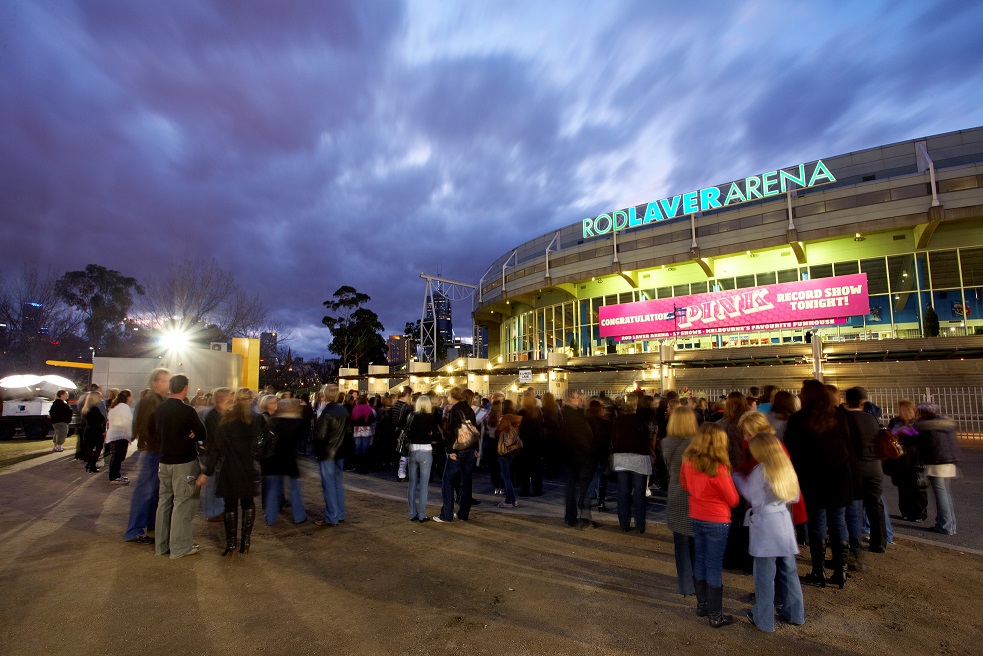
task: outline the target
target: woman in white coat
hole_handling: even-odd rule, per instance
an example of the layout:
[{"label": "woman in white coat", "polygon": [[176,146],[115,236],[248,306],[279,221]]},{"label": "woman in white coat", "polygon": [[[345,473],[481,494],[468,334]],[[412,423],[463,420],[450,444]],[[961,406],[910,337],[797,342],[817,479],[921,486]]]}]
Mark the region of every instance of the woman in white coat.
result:
[{"label": "woman in white coat", "polygon": [[755,604],[747,616],[749,621],[761,631],[774,632],[775,612],[786,622],[797,625],[804,624],[804,603],[796,566],[797,541],[788,504],[797,500],[799,496],[798,479],[789,459],[775,435],[760,433],[751,438],[748,444],[751,455],[758,464],[746,475],[735,473],[733,477],[737,490],[749,503],[744,522],[750,532],[749,553],[754,559]]}]

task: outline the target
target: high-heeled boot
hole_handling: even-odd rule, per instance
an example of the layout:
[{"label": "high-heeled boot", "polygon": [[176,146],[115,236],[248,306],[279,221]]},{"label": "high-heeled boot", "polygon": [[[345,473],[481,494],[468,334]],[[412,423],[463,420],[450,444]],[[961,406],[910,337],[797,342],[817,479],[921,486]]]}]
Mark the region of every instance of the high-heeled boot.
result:
[{"label": "high-heeled boot", "polygon": [[249,554],[251,534],[253,529],[256,513],[255,508],[243,509],[242,531],[239,548],[240,554]]},{"label": "high-heeled boot", "polygon": [[707,617],[708,613],[707,606],[707,584],[705,580],[699,580],[694,578],[693,581],[697,603],[696,612],[699,617]]},{"label": "high-heeled boot", "polygon": [[810,540],[809,545],[812,563],[812,570],[800,579],[803,584],[817,586],[824,589],[827,581],[824,567],[825,565],[825,545],[824,541],[816,540]]},{"label": "high-heeled boot", "polygon": [[224,513],[224,524],[226,540],[226,548],[223,553],[223,557],[228,557],[234,554],[237,547],[238,511],[238,506],[234,511]]},{"label": "high-heeled boot", "polygon": [[719,628],[733,623],[734,619],[732,615],[722,613],[723,588],[719,587],[707,586],[707,604],[709,619],[709,623],[712,628]]},{"label": "high-heeled boot", "polygon": [[832,565],[833,573],[829,580],[830,585],[836,585],[841,589],[844,587],[847,576],[847,569],[846,556],[850,546],[848,541],[841,541],[839,542],[832,542]]}]

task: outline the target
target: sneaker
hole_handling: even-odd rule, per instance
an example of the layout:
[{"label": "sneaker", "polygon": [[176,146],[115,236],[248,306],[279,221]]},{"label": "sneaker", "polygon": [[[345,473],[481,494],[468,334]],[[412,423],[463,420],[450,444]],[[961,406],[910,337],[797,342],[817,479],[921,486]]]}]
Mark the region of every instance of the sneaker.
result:
[{"label": "sneaker", "polygon": [[442,519],[438,516],[434,516],[433,515],[432,520],[437,523],[447,523],[447,520]]},{"label": "sneaker", "polygon": [[126,481],[124,482],[129,483],[130,481],[130,479],[126,476],[120,476],[119,480]]},{"label": "sneaker", "polygon": [[114,480],[110,481],[111,486],[112,485],[128,485],[129,481],[121,478]]},{"label": "sneaker", "polygon": [[171,555],[171,559],[175,559],[190,556],[198,555],[200,552],[200,545],[193,544],[190,550],[184,554],[180,556],[175,556]]},{"label": "sneaker", "polygon": [[142,535],[125,541],[138,544],[154,544],[155,539],[146,535]]},{"label": "sneaker", "polygon": [[645,496],[647,497],[651,497],[652,496],[652,492],[650,488],[646,488],[645,492]]}]

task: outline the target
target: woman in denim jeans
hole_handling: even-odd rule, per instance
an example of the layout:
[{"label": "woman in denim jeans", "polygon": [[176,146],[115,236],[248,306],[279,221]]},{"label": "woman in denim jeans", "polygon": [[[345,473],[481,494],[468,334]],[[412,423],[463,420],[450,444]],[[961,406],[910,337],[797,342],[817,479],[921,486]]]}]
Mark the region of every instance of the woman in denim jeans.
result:
[{"label": "woman in denim jeans", "polygon": [[727,433],[715,424],[704,423],[684,453],[680,479],[680,488],[689,493],[689,515],[692,520],[695,546],[695,556],[693,567],[698,617],[708,616],[711,627],[716,628],[733,623],[733,617],[722,613],[723,586],[722,581],[723,560],[731,521],[731,509],[737,505],[739,497],[731,476]]},{"label": "woman in denim jeans", "polygon": [[918,418],[914,425],[918,433],[916,440],[919,455],[925,467],[926,475],[935,495],[937,511],[936,521],[930,531],[947,535],[956,535],[956,519],[951,494],[949,488],[951,479],[957,475],[956,463],[961,459],[957,442],[955,422],[939,415],[940,410],[937,404],[927,402],[918,404],[916,409]]},{"label": "woman in denim jeans", "polygon": [[422,393],[415,402],[413,411],[407,418],[406,423],[408,427],[411,445],[407,463],[409,516],[410,521],[424,522],[428,520],[426,509],[428,497],[430,473],[433,461],[433,446],[437,440],[432,404],[428,395]]}]

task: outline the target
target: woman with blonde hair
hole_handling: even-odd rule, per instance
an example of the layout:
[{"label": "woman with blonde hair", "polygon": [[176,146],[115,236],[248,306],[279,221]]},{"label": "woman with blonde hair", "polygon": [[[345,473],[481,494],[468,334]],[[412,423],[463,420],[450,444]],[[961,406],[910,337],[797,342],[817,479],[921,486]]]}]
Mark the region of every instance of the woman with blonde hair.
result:
[{"label": "woman with blonde hair", "polygon": [[731,509],[737,505],[739,497],[731,476],[727,433],[716,424],[704,423],[684,453],[680,476],[680,487],[689,493],[689,516],[692,520],[695,547],[694,570],[694,583],[697,599],[697,615],[708,616],[711,627],[717,628],[733,623],[733,617],[722,613],[723,586],[722,581],[723,559],[731,522]]},{"label": "woman with blonde hair", "polygon": [[[224,519],[227,546],[222,556],[232,556],[238,545],[240,554],[249,553],[251,534],[255,520],[255,505],[259,476],[254,458],[254,446],[268,419],[264,416],[254,414],[252,408],[253,391],[247,388],[240,388],[235,394],[231,408],[221,417],[216,437],[207,441],[209,461],[204,472],[206,476],[213,476],[217,462],[222,461],[215,492],[216,496],[223,498],[225,506]],[[238,516],[240,507],[242,511],[241,538],[237,541]]]},{"label": "woman with blonde hair", "polygon": [[689,500],[688,493],[680,487],[680,472],[682,465],[683,454],[692,442],[698,430],[697,417],[693,410],[685,405],[675,409],[669,416],[665,436],[661,441],[662,454],[668,469],[667,506],[667,526],[672,531],[679,593],[684,596],[696,594],[693,579],[693,564],[695,549],[692,522],[689,516]]},{"label": "woman with blonde hair", "polygon": [[755,602],[747,617],[751,624],[766,632],[774,631],[774,617],[776,610],[784,621],[797,625],[804,624],[804,603],[796,566],[798,545],[788,505],[798,500],[800,495],[797,475],[783,446],[771,432],[760,432],[748,441],[750,454],[758,464],[748,474],[734,473],[734,483],[749,504],[744,523],[750,530],[750,553],[754,560]]}]

